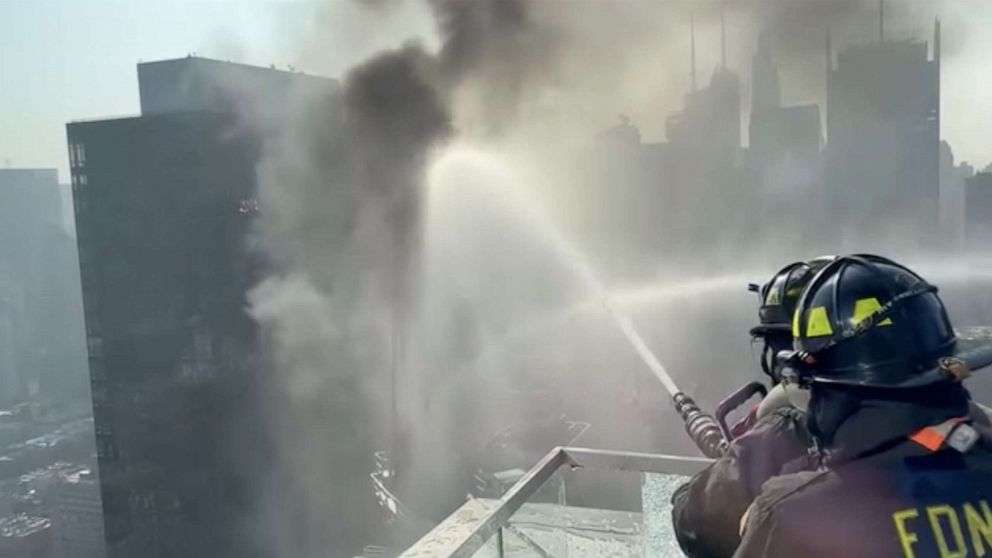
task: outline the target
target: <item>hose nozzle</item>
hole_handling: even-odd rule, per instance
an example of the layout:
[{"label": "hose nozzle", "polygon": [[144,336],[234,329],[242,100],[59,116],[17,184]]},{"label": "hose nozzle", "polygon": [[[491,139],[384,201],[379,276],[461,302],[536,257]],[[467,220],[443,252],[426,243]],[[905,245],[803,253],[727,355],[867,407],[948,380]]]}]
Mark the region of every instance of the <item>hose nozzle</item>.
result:
[{"label": "hose nozzle", "polygon": [[682,392],[677,392],[673,397],[673,403],[677,411],[684,421],[687,433],[706,457],[717,458],[723,455],[727,450],[729,445],[714,417],[704,412],[691,397]]}]

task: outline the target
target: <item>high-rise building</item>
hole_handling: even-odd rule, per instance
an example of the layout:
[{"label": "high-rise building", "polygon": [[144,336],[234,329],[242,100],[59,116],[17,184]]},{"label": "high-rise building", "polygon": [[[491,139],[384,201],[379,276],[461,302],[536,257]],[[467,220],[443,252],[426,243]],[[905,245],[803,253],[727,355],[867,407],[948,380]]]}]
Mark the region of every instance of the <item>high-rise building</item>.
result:
[{"label": "high-rise building", "polygon": [[102,558],[106,556],[99,481],[90,469],[82,469],[60,474],[53,491],[51,515],[55,554],[54,558]]},{"label": "high-rise building", "polygon": [[957,250],[963,248],[964,243],[965,209],[965,188],[966,180],[975,174],[974,168],[965,161],[956,161],[951,147],[947,141],[942,141],[940,148],[940,215],[941,237],[948,250]]},{"label": "high-rise building", "polygon": [[47,396],[63,396],[74,387],[80,399],[79,386],[85,388],[85,358],[82,345],[82,321],[74,243],[64,228],[60,188],[56,169],[0,169],[0,405],[15,403],[40,390]]},{"label": "high-rise building", "polygon": [[772,56],[769,35],[763,32],[759,35],[757,49],[752,59],[751,78],[752,84],[751,107],[751,117],[753,122],[755,114],[767,110],[775,109],[781,106],[781,92],[778,71]]},{"label": "high-rise building", "polygon": [[939,154],[940,30],[938,22],[935,26],[931,55],[926,41],[883,41],[850,47],[839,52],[835,66],[828,49],[827,88],[827,183],[830,199],[829,212],[835,219],[835,231],[853,238],[870,239],[882,248],[904,246],[935,248],[939,238]]},{"label": "high-rise building", "polygon": [[740,147],[741,132],[740,89],[739,78],[736,73],[721,65],[714,71],[709,85],[701,90],[694,91],[686,95],[684,108],[668,117],[666,124],[666,133],[670,142],[674,145],[692,149],[695,155],[708,163],[714,160],[730,162]]},{"label": "high-rise building", "polygon": [[992,256],[992,173],[986,172],[980,172],[970,177],[965,179],[964,224],[965,247],[976,256],[980,255],[986,257]]},{"label": "high-rise building", "polygon": [[[304,75],[193,58],[139,65],[142,116],[70,123],[67,127],[107,548],[111,558],[247,556],[254,542],[245,519],[248,489],[246,455],[262,459],[264,451],[250,452],[261,430],[252,394],[260,367],[255,325],[246,312],[246,291],[255,283],[258,266],[246,243],[256,208],[256,172],[262,138],[280,120],[267,109],[283,110],[288,95],[333,90],[333,81]],[[284,95],[270,103],[242,104],[262,90]]]},{"label": "high-rise building", "polygon": [[[793,240],[808,246],[818,241],[815,237],[820,231],[822,183],[820,107],[814,105],[782,106],[778,72],[767,35],[763,34],[759,38],[758,47],[752,59],[752,89],[747,160],[754,186],[754,199],[762,201],[760,207],[754,207],[754,214],[766,223],[774,224],[774,230],[760,231],[766,236],[774,236],[779,241]],[[788,235],[781,235],[782,230],[790,230]]]},{"label": "high-rise building", "polygon": [[[707,219],[698,219],[699,215],[724,215],[734,217],[742,189],[730,186],[739,180],[739,162],[741,150],[741,117],[740,82],[736,73],[721,64],[715,70],[707,87],[686,94],[683,110],[670,114],[666,120],[667,145],[653,149],[657,160],[652,166],[669,162],[661,173],[655,173],[654,184],[664,195],[655,197],[645,209],[654,212],[654,233],[647,238],[673,257],[692,257],[689,252],[720,243],[721,229],[705,225]],[[683,242],[686,237],[694,238],[694,243]],[[659,230],[658,223],[663,223],[666,230]]]},{"label": "high-rise building", "polygon": [[752,60],[752,88],[749,133],[749,149],[752,157],[757,157],[764,163],[771,164],[789,158],[795,159],[805,163],[818,157],[821,140],[819,109],[816,105],[804,105],[789,107],[782,107],[778,73],[766,34],[759,37],[758,48]]}]

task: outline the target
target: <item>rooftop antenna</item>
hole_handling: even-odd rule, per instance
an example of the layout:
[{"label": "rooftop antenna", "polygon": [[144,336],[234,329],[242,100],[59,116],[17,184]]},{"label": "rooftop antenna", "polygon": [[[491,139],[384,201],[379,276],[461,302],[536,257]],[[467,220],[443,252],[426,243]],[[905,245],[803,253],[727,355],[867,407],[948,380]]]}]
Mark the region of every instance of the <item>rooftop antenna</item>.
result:
[{"label": "rooftop antenna", "polygon": [[720,17],[721,39],[721,67],[726,69],[726,46],[725,27],[724,10],[724,6],[721,2],[720,9]]},{"label": "rooftop antenna", "polygon": [[830,73],[833,69],[832,64],[832,51],[831,32],[828,26],[826,31],[825,38],[825,66],[828,78]]},{"label": "rooftop antenna", "polygon": [[933,47],[933,57],[939,70],[941,50],[941,23],[939,19],[935,17],[934,24]]},{"label": "rooftop antenna", "polygon": [[691,88],[692,92],[696,92],[697,89],[696,74],[695,38],[694,21],[694,12],[690,12],[690,46],[691,50],[690,54],[691,72]]},{"label": "rooftop antenna", "polygon": [[823,136],[828,142],[827,131],[829,128],[828,114],[830,99],[830,90],[831,74],[833,69],[832,45],[830,28],[826,28],[825,41],[825,90],[824,92],[826,100],[823,105]]},{"label": "rooftop antenna", "polygon": [[879,42],[884,44],[884,5],[885,7],[884,0],[879,0],[879,22],[878,20],[879,28]]},{"label": "rooftop antenna", "polygon": [[941,61],[941,24],[939,19],[935,18],[934,24],[933,51],[933,55],[935,68],[936,94],[935,107],[936,115],[936,129],[937,139],[939,142],[941,131]]}]

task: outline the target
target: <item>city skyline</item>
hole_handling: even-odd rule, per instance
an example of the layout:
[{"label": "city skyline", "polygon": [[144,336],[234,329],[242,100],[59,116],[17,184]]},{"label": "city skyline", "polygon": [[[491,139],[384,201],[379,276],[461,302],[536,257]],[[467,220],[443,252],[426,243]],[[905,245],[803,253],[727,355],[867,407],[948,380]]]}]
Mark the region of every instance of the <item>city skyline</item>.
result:
[{"label": "city skyline", "polygon": [[[981,171],[992,158],[992,114],[983,114],[992,81],[983,74],[992,6],[923,0],[628,0],[607,5],[594,0],[181,0],[176,3],[108,0],[81,7],[51,0],[22,5],[0,0],[21,15],[0,19],[0,46],[17,87],[1,88],[0,195],[5,196],[0,269],[0,522],[0,558],[6,543],[26,558],[104,558],[137,558],[394,556],[468,499],[499,498],[548,448],[565,445],[673,456],[717,453],[692,443],[691,414],[713,408],[742,383],[773,371],[775,348],[756,353],[754,324],[772,300],[752,292],[775,268],[819,254],[871,253],[908,261],[940,289],[957,334],[992,332],[992,173]],[[581,480],[583,506],[614,510],[641,509],[643,481],[604,491]],[[72,236],[58,219],[59,191],[71,190]],[[992,374],[970,380],[975,401],[990,401]],[[58,160],[20,162],[6,151]]]},{"label": "city skyline", "polygon": [[[0,103],[7,108],[0,115],[0,126],[11,132],[0,138],[0,167],[57,167],[62,184],[68,182],[68,159],[65,150],[64,123],[72,120],[139,113],[138,96],[132,73],[135,62],[179,58],[190,54],[265,67],[292,68],[331,78],[341,78],[346,69],[381,48],[396,47],[415,37],[431,45],[437,41],[427,8],[417,1],[393,1],[391,10],[368,8],[359,2],[299,2],[291,0],[251,0],[234,4],[227,0],[186,0],[170,3],[101,1],[84,6],[56,0],[27,3],[5,0],[0,4],[7,13],[0,21],[0,50],[10,81],[24,85],[0,90]],[[992,127],[992,111],[987,111],[985,99],[992,97],[992,78],[975,71],[992,45],[992,38],[979,31],[992,19],[992,6],[978,2],[932,5],[905,3],[905,14],[886,25],[889,40],[926,39],[933,17],[941,17],[947,39],[942,74],[942,137],[953,147],[956,160],[964,160],[981,169],[992,160],[992,140],[985,139]],[[617,106],[615,110],[631,114],[647,140],[665,140],[664,126],[649,116],[661,116],[679,107],[672,99],[691,89],[689,71],[679,71],[657,96],[664,101],[651,108]],[[742,75],[744,91],[750,88],[750,56],[756,46],[756,31],[733,21],[728,17],[728,67]],[[783,103],[823,103],[826,90],[795,81],[802,68],[794,62],[781,65]],[[696,54],[700,73],[704,76],[720,61],[718,30],[699,24]],[[874,39],[875,22],[866,17],[864,23],[851,29],[834,29],[835,50]],[[688,51],[660,52],[666,66],[688,66]],[[332,37],[317,44],[308,37],[315,26],[332,24]],[[682,46],[688,47],[688,21],[676,22],[686,30]],[[741,111],[746,124],[749,102],[744,96]],[[591,116],[609,123],[614,112]],[[810,56],[807,65],[820,64],[819,58]],[[820,44],[823,37],[810,37],[810,43]]]}]

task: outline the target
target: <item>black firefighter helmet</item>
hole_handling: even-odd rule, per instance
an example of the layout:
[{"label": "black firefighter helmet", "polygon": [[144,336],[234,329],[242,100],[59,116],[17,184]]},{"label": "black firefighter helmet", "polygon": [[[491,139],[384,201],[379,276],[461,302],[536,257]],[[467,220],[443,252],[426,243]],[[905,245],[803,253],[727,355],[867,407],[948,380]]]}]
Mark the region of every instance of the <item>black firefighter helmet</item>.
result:
[{"label": "black firefighter helmet", "polygon": [[799,299],[808,283],[821,268],[836,258],[833,256],[823,256],[812,260],[795,262],[786,266],[780,270],[763,286],[751,285],[751,290],[758,292],[761,299],[759,310],[759,324],[750,329],[751,336],[764,342],[764,346],[761,358],[761,365],[764,372],[778,382],[778,378],[775,372],[774,358],[779,352],[791,349],[793,345],[792,330],[792,319]]},{"label": "black firefighter helmet", "polygon": [[792,325],[796,348],[790,359],[801,379],[814,383],[837,384],[871,388],[909,388],[925,386],[951,377],[942,366],[943,359],[957,353],[959,346],[945,308],[937,293],[937,288],[909,269],[888,259],[872,255],[853,255],[838,258],[825,265],[812,279],[798,302]]}]

